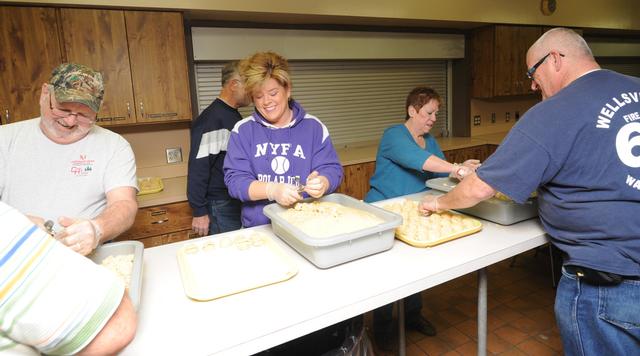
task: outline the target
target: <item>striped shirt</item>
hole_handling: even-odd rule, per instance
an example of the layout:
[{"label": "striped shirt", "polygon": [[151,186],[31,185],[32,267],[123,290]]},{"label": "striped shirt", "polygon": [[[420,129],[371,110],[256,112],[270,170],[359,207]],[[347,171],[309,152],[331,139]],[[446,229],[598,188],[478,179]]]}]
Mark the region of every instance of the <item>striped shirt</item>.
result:
[{"label": "striped shirt", "polygon": [[43,353],[64,355],[77,353],[89,344],[105,325],[120,304],[124,291],[124,285],[112,273],[63,245],[38,228],[22,214],[0,201],[0,354],[14,354],[18,355]]}]

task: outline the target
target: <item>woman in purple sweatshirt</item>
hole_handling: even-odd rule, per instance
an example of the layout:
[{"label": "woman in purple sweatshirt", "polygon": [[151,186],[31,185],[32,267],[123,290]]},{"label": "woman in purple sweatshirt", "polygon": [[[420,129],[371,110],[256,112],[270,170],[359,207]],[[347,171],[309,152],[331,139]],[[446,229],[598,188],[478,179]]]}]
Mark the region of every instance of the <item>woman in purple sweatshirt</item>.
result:
[{"label": "woman in purple sweatshirt", "polygon": [[[306,113],[300,104],[291,98],[291,83],[287,59],[273,52],[259,52],[242,61],[241,72],[246,91],[250,94],[256,109],[252,115],[238,122],[232,130],[224,163],[225,182],[231,196],[242,201],[242,226],[247,227],[268,224],[269,220],[263,213],[262,208],[273,200],[282,205],[288,206],[302,199],[302,194],[314,197],[320,197],[336,190],[342,179],[343,171],[325,125],[317,118]],[[297,182],[304,187],[303,193],[299,193]]]}]

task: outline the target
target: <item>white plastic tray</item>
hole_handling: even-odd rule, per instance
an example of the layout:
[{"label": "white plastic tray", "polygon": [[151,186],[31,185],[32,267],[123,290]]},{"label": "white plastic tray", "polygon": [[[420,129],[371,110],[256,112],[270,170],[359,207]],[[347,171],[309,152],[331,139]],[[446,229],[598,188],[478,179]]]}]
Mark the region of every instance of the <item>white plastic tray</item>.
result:
[{"label": "white plastic tray", "polygon": [[297,274],[298,269],[293,260],[278,246],[273,242],[273,238],[262,233],[245,230],[239,230],[227,233],[211,236],[183,246],[176,253],[185,292],[192,300],[205,301],[220,298],[245,291],[288,280]]},{"label": "white plastic tray", "polygon": [[[530,199],[523,204],[518,204],[512,201],[505,201],[494,198],[483,201],[472,207],[461,209],[455,209],[455,210],[503,225],[509,225],[538,216],[538,206],[536,198]],[[451,190],[457,185],[457,181],[444,176],[443,178],[436,178],[426,181],[426,186],[439,191],[447,192]]]},{"label": "white plastic tray", "polygon": [[[277,235],[298,252],[319,268],[327,268],[390,249],[393,245],[395,228],[402,224],[402,217],[393,213],[343,194],[333,193],[317,200],[321,202],[332,202],[371,213],[382,219],[383,223],[376,226],[345,234],[341,234],[326,238],[315,238],[306,234],[299,229],[283,219],[279,214],[287,209],[277,204],[266,205],[263,210],[266,216],[270,218],[273,231]],[[305,202],[313,201],[309,199]]]},{"label": "white plastic tray", "polygon": [[122,241],[120,242],[108,243],[98,247],[89,257],[94,262],[97,264],[101,264],[103,260],[109,256],[134,254],[133,267],[129,289],[129,295],[133,305],[137,311],[140,301],[142,281],[143,255],[144,245],[138,241]]}]

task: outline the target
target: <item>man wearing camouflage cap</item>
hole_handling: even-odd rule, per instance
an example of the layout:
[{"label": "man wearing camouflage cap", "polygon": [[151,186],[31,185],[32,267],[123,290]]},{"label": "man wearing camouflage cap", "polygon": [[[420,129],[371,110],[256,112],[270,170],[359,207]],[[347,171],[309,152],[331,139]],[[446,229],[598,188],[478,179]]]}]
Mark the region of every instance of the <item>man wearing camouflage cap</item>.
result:
[{"label": "man wearing camouflage cap", "polygon": [[119,135],[94,124],[103,99],[104,91],[102,74],[81,64],[65,63],[54,69],[49,83],[43,84],[39,101],[41,117],[0,126],[0,200],[42,222],[49,220],[55,223],[52,232],[60,241],[79,253],[87,255],[101,242],[112,239],[125,231],[133,224],[137,210],[136,194],[137,188],[135,160],[130,144]]}]

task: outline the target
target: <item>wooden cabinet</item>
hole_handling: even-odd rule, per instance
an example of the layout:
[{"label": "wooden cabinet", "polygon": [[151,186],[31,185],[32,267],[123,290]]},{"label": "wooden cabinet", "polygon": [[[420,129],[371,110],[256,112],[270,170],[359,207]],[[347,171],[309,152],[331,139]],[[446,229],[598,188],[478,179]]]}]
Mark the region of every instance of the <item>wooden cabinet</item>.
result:
[{"label": "wooden cabinet", "polygon": [[526,53],[529,47],[542,35],[542,27],[525,26],[495,25],[474,30],[471,41],[472,61],[472,96],[478,98],[531,94],[531,82],[526,76]]},{"label": "wooden cabinet", "polygon": [[370,188],[370,178],[372,177],[375,170],[375,162],[366,162],[364,163],[344,166],[344,177],[340,186],[338,187],[337,192],[351,196],[357,199],[363,199]]},{"label": "wooden cabinet", "polygon": [[48,81],[53,68],[61,62],[62,56],[58,34],[58,24],[56,20],[55,10],[51,8],[0,6],[0,117],[0,125],[33,118],[40,115],[39,99],[42,85]]},{"label": "wooden cabinet", "polygon": [[488,145],[480,145],[476,146],[464,148],[445,151],[443,152],[447,161],[453,163],[461,163],[469,159],[477,159],[484,162],[488,156]]},{"label": "wooden cabinet", "polygon": [[98,123],[103,126],[143,123],[191,120],[191,111],[185,41],[182,17],[181,13],[62,8],[60,12],[62,34],[67,61],[82,63],[102,72],[105,80],[105,96],[101,110],[98,116]]},{"label": "wooden cabinet", "polygon": [[162,122],[182,120],[190,120],[192,115],[189,87],[184,31],[181,13],[126,11],[125,16],[126,21],[134,91],[136,99],[138,114],[138,122]]},{"label": "wooden cabinet", "polygon": [[116,238],[116,241],[131,240],[137,240],[143,242],[146,248],[173,242],[181,241],[197,237],[197,234],[191,231],[192,211],[187,201],[139,209],[134,225],[125,233]]}]

